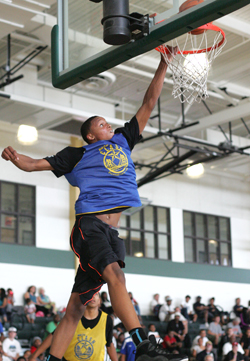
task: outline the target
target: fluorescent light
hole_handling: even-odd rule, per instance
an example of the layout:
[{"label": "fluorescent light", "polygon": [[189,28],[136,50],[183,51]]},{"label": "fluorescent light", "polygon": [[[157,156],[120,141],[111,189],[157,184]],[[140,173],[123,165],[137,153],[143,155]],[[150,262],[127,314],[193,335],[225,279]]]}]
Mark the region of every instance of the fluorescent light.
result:
[{"label": "fluorescent light", "polygon": [[[28,2],[29,3],[33,3],[31,4],[37,5],[44,8],[48,8],[49,10],[50,6],[49,5],[40,3],[40,2],[35,1],[31,0],[22,0]],[[9,1],[12,2],[12,0]]]},{"label": "fluorescent light", "polygon": [[193,79],[202,80],[207,72],[207,70],[210,66],[207,55],[206,53],[198,53],[193,54],[188,54],[185,59],[184,61],[184,65],[183,67],[184,71],[188,77],[192,77]]},{"label": "fluorescent light", "polygon": [[17,137],[19,142],[26,145],[30,145],[37,141],[38,137],[38,133],[36,128],[32,126],[22,125],[20,125],[18,129],[18,132]]},{"label": "fluorescent light", "polygon": [[0,3],[2,3],[9,6],[25,11],[36,14],[37,15],[47,16],[50,15],[39,11],[38,11],[25,7],[15,4],[7,2],[4,0],[0,0]]},{"label": "fluorescent light", "polygon": [[204,175],[204,166],[200,163],[192,166],[189,166],[186,170],[187,175],[191,178],[199,178],[203,173]]},{"label": "fluorescent light", "polygon": [[139,258],[143,257],[143,253],[141,252],[138,252],[134,253],[135,258],[136,257],[140,257]]},{"label": "fluorescent light", "polygon": [[3,19],[0,18],[0,22],[13,26],[21,28],[24,28],[24,25],[22,24],[17,23]]}]

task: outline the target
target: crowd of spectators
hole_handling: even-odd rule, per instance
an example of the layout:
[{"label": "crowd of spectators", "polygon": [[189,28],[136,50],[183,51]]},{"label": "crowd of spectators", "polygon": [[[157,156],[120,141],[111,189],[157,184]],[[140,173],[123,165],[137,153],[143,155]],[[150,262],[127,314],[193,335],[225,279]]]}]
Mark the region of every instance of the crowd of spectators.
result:
[{"label": "crowd of spectators", "polygon": [[[149,337],[159,344],[171,354],[184,353],[189,355],[190,360],[205,361],[215,361],[219,360],[228,361],[250,361],[250,307],[241,306],[241,299],[237,298],[231,313],[223,311],[221,307],[215,305],[214,297],[210,298],[207,305],[201,302],[201,296],[197,297],[193,304],[188,294],[178,307],[174,307],[172,297],[166,296],[162,305],[159,301],[159,294],[155,294],[150,304],[151,322],[144,326],[139,304],[130,291],[129,296],[142,326]],[[30,340],[30,348],[23,353],[19,342],[16,338],[17,334],[17,329],[11,325],[12,316],[15,312],[15,303],[14,294],[12,289],[5,290],[1,287],[0,292],[0,361],[28,361],[29,356],[38,348],[42,341],[39,335]],[[60,321],[60,316],[57,312],[55,305],[45,293],[44,289],[40,288],[37,295],[35,286],[30,286],[24,296],[24,305],[23,310],[27,323],[36,323],[36,317],[51,317],[45,329],[44,338],[55,330]],[[120,356],[120,361],[134,361],[132,342],[121,321],[114,313],[107,292],[102,292],[100,296],[100,308],[111,316],[113,320],[113,341]],[[44,361],[45,354],[41,354],[37,361]],[[5,324],[10,326],[4,335],[3,327]],[[193,325],[192,330],[197,330],[196,334],[190,334],[189,329]],[[156,329],[161,325],[161,330]]]}]

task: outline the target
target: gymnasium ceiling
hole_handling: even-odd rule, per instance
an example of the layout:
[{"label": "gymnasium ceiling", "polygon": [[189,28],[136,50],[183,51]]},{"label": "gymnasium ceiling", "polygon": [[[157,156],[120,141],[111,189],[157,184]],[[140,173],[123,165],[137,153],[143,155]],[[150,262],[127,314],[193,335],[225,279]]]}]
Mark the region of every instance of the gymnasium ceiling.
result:
[{"label": "gymnasium ceiling", "polygon": [[[242,147],[250,145],[250,5],[214,22],[226,32],[227,43],[221,54],[215,61],[209,75],[208,85],[209,97],[205,103],[195,103],[190,107],[185,105],[185,121],[188,124],[199,120],[199,125],[180,130],[174,134],[188,136],[207,141],[211,143],[218,144],[227,140],[230,120],[234,146]],[[35,1],[25,0],[0,0],[0,74],[3,74],[7,55],[7,34],[11,33],[12,42],[11,51],[11,59],[13,64],[19,61],[38,46],[49,45],[31,64],[37,66],[37,83],[43,87],[51,87],[50,46],[50,34],[52,26],[56,23],[57,9],[56,1],[52,0]],[[129,119],[140,106],[144,94],[156,68],[159,60],[159,54],[155,51],[151,51],[108,71],[115,76],[115,80],[112,84],[112,76],[108,75],[104,80],[96,79],[92,81],[86,81],[64,91],[90,99],[97,99],[116,106],[115,118],[120,119]],[[78,129],[78,118],[75,113],[69,114],[59,110],[17,102],[0,96],[0,120],[12,124],[22,124],[26,118],[29,125],[34,125],[41,129],[50,130],[60,137],[59,130],[75,135],[75,125]],[[105,48],[101,41],[102,33],[102,28],[99,21],[102,16],[101,4],[94,4],[86,0],[69,0],[71,12],[70,16],[69,27],[80,33],[90,35],[97,39],[96,43],[101,48]],[[168,71],[161,97],[161,122],[162,130],[174,129],[182,123],[182,111],[180,102],[171,95],[172,89],[171,75]],[[205,164],[208,172],[215,172],[245,180],[250,180],[250,157],[235,153],[228,157]],[[161,137],[138,145],[134,152],[134,160],[141,163],[148,164],[158,160],[175,141],[168,137]],[[172,7],[172,0],[130,0],[130,12],[139,12],[144,14],[160,13]],[[83,44],[71,41],[70,48],[72,61],[76,61],[83,50]],[[149,121],[149,127],[158,128],[158,117]],[[187,146],[198,146],[185,140],[181,143]],[[0,89],[1,93],[8,92],[8,87]],[[17,23],[17,25],[6,24],[5,20]],[[85,49],[92,51],[90,46],[85,44]],[[152,115],[158,114],[156,108]],[[181,154],[186,151],[182,147]],[[148,132],[145,136],[153,135]],[[250,153],[249,149],[245,151]]]}]

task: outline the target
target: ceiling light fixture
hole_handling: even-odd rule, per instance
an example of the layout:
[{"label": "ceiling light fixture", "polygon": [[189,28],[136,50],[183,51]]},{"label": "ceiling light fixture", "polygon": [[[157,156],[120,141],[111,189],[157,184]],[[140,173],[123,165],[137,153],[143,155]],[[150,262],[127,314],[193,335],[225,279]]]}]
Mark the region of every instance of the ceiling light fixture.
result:
[{"label": "ceiling light fixture", "polygon": [[[22,0],[27,2],[41,7],[50,9],[50,5],[44,4],[41,3],[36,1],[30,0]],[[12,0],[11,1],[12,3]]]},{"label": "ceiling light fixture", "polygon": [[31,145],[38,140],[38,133],[36,128],[32,126],[24,125],[20,125],[18,129],[17,138],[19,142],[25,145]]},{"label": "ceiling light fixture", "polygon": [[187,168],[186,171],[187,175],[191,178],[198,178],[202,175],[204,174],[204,166],[200,163],[197,164],[192,166],[192,165]]},{"label": "ceiling light fixture", "polygon": [[24,25],[22,24],[17,23],[10,21],[0,18],[0,22],[3,23],[13,26],[21,28],[24,28]]},{"label": "ceiling light fixture", "polygon": [[3,0],[8,3],[12,3],[12,0]]},{"label": "ceiling light fixture", "polygon": [[141,252],[138,252],[134,253],[135,258],[136,257],[140,257],[138,258],[143,257],[143,253]]},{"label": "ceiling light fixture", "polygon": [[37,15],[48,16],[49,14],[38,11],[25,7],[15,4],[7,2],[4,0],[0,0],[0,3],[13,7],[18,9],[32,13]]}]

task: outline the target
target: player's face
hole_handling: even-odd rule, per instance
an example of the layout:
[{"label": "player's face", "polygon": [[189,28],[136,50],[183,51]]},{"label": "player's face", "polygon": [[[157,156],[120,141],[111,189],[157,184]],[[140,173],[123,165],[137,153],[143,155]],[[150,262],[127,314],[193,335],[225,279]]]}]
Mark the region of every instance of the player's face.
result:
[{"label": "player's face", "polygon": [[98,118],[94,119],[92,123],[90,128],[90,132],[87,137],[91,142],[92,143],[93,143],[100,140],[109,140],[113,137],[114,133],[114,132],[110,124],[109,125],[105,119],[101,117],[96,117]]},{"label": "player's face", "polygon": [[100,297],[98,292],[97,294],[95,294],[91,301],[88,303],[87,307],[95,308],[99,308],[100,304]]}]

